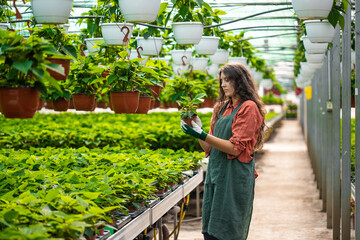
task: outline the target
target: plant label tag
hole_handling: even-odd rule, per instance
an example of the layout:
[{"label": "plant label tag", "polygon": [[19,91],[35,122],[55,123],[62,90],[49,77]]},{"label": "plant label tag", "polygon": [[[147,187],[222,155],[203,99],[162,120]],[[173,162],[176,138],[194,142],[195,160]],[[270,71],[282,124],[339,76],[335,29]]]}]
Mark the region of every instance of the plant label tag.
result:
[{"label": "plant label tag", "polygon": [[333,103],[331,101],[327,101],[326,106],[327,112],[332,112],[333,108]]},{"label": "plant label tag", "polygon": [[355,88],[355,94],[357,97],[358,93],[358,88]]}]

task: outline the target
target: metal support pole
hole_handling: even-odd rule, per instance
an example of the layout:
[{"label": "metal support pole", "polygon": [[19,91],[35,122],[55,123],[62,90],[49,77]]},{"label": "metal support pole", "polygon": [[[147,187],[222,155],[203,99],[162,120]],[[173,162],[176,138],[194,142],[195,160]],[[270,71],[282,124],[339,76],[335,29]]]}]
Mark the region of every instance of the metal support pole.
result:
[{"label": "metal support pole", "polygon": [[330,56],[330,52],[328,51],[325,58],[323,66],[323,75],[324,97],[325,119],[324,139],[325,139],[324,145],[325,147],[324,155],[326,163],[326,195],[326,201],[327,223],[327,228],[332,228],[332,187],[332,163],[331,159],[332,139],[332,131],[328,131],[332,125],[332,109],[329,105],[329,101],[331,97],[329,92],[330,78],[329,74],[330,70],[329,63]]},{"label": "metal support pole", "polygon": [[[355,63],[357,63],[355,66],[355,110],[356,114],[355,119],[355,132],[359,132],[360,126],[360,99],[359,95],[360,85],[360,0],[356,0],[355,7],[355,31],[356,41],[355,39],[356,56]],[[355,192],[355,239],[360,240],[360,134],[355,134],[355,175],[356,179],[355,186],[356,189]]]},{"label": "metal support pole", "polygon": [[332,223],[333,229],[333,240],[340,240],[340,223],[341,209],[340,186],[340,28],[337,24],[335,37],[333,41],[333,47],[331,50],[331,92],[333,112],[333,123],[332,132],[333,136],[332,141],[333,141],[332,145],[331,158],[332,162],[333,190],[333,203],[332,207],[333,215]]},{"label": "metal support pole", "polygon": [[351,27],[351,12],[352,11],[348,10],[345,16],[345,25],[343,33],[342,42],[342,111],[342,157],[341,200],[341,205],[342,213],[341,217],[342,225],[341,224],[342,239],[345,240],[350,239],[350,232],[351,228],[350,221],[350,215],[351,205],[350,201],[351,197],[351,104],[350,100],[351,92]]}]

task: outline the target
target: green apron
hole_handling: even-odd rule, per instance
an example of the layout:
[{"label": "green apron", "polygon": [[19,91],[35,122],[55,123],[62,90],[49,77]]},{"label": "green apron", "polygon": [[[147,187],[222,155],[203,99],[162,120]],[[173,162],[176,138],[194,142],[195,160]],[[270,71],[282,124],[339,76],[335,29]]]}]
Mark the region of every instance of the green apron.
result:
[{"label": "green apron", "polygon": [[[209,163],[206,175],[203,201],[202,220],[202,232],[207,233],[221,240],[243,240],[247,238],[249,228],[252,215],[255,179],[254,172],[254,162],[253,160],[248,163],[243,163],[236,159],[228,159],[227,154],[211,147]],[[228,104],[228,102],[219,114],[219,117],[215,125],[213,135],[222,139],[229,140],[232,136],[232,123],[235,115],[242,104],[239,104],[229,116],[221,117]]]}]

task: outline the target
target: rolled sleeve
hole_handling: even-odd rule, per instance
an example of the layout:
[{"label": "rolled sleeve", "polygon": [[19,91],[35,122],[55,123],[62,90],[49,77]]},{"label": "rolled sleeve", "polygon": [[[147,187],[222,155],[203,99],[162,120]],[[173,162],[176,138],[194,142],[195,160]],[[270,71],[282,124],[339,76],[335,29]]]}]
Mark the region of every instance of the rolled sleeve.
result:
[{"label": "rolled sleeve", "polygon": [[232,126],[232,137],[228,140],[234,144],[234,151],[239,153],[237,156],[228,154],[227,156],[229,159],[233,159],[237,158],[241,162],[250,162],[253,158],[253,149],[256,143],[263,117],[261,115],[255,103],[251,101],[246,101],[243,105],[238,111],[233,121]]}]

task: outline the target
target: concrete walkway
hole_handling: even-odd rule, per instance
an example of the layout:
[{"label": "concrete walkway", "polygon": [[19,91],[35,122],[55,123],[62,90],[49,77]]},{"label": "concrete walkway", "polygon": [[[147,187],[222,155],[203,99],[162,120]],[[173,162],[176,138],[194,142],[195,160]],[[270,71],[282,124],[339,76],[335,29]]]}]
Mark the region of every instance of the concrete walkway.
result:
[{"label": "concrete walkway", "polygon": [[[281,127],[276,130],[272,138],[264,145],[263,152],[256,160],[256,166],[259,176],[256,181],[254,209],[248,240],[272,240],[276,239],[307,240],[332,239],[332,231],[326,228],[326,214],[321,211],[321,203],[315,181],[303,135],[298,121],[293,121],[283,120]],[[180,240],[203,240],[201,232],[201,220],[199,221],[186,222],[182,224],[181,231],[179,237]]]}]

